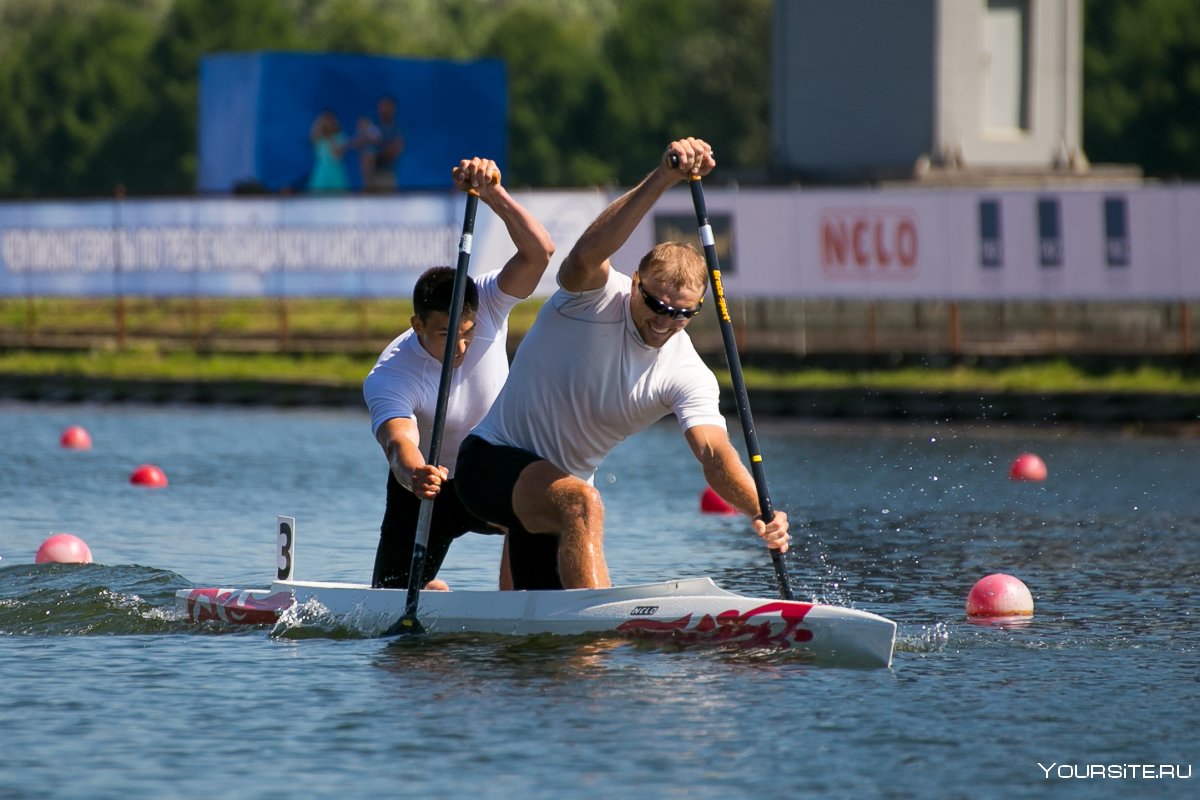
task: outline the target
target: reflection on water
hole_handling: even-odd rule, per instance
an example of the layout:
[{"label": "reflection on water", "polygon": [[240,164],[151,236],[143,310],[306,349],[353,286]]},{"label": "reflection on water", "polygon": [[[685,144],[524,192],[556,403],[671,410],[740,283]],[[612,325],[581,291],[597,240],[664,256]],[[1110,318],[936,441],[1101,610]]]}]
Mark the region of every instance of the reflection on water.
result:
[{"label": "reflection on water", "polygon": [[507,636],[479,634],[438,634],[422,638],[402,637],[389,641],[374,663],[378,668],[403,674],[408,680],[419,674],[424,679],[448,688],[460,682],[474,682],[486,675],[489,680],[570,681],[599,679],[613,676],[614,662],[609,656],[616,651],[630,646],[627,641],[596,636],[569,636],[539,635],[516,638]]}]

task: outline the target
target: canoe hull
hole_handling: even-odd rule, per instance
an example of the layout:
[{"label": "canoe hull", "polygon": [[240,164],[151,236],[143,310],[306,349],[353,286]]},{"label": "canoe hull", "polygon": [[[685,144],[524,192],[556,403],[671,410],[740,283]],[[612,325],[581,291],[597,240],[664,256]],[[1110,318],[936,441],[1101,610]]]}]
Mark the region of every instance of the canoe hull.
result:
[{"label": "canoe hull", "polygon": [[294,598],[291,592],[286,590],[215,588],[197,588],[188,590],[179,590],[176,594],[176,609],[178,613],[194,622],[217,622],[254,625],[274,624],[283,612],[294,604]]},{"label": "canoe hull", "polygon": [[[468,632],[523,636],[539,634],[601,634],[725,645],[796,650],[821,663],[867,667],[890,667],[895,641],[896,623],[871,613],[842,607],[743,596],[720,588],[710,578],[694,578],[602,589],[514,591],[422,591],[417,616],[426,632]],[[296,518],[282,515],[276,519],[276,576],[269,589],[227,589],[201,588],[177,591],[176,606],[180,616],[191,620],[239,624],[274,624],[287,614],[299,619],[309,611],[330,616],[367,636],[381,636],[402,616],[408,595],[405,589],[378,589],[362,584],[295,581]]]},{"label": "canoe hull", "polygon": [[[888,667],[891,662],[896,632],[896,623],[868,612],[819,604],[748,597],[723,590],[706,577],[596,590],[422,592],[417,616],[427,632],[471,632],[522,636],[545,633],[567,635],[608,633],[628,637],[737,646],[791,649],[807,654],[818,662],[849,666]],[[317,607],[368,636],[380,635],[403,614],[407,593],[401,589],[375,589],[361,584],[276,580],[270,590],[182,590],[177,595],[179,612],[196,621],[207,619],[254,624],[273,620],[291,605]]]}]

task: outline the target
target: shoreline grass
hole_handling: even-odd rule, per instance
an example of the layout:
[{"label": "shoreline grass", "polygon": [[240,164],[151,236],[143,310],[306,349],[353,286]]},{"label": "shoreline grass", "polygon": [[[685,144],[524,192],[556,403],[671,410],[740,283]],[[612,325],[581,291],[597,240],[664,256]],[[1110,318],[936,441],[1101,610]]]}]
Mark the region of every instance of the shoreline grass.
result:
[{"label": "shoreline grass", "polygon": [[[744,370],[747,386],[758,389],[811,390],[851,388],[901,390],[1059,393],[1070,392],[1116,393],[1129,392],[1200,395],[1200,375],[1175,368],[1149,364],[1101,372],[1082,369],[1064,359],[991,368],[959,366],[944,367],[902,367],[894,369],[855,369],[801,368],[782,372],[748,367]],[[358,387],[374,362],[374,357],[339,354],[199,354],[187,351],[161,353],[154,349],[82,352],[0,351],[0,375],[59,376],[66,378],[189,381],[261,381]],[[717,377],[725,386],[729,383],[726,371],[716,368]]]},{"label": "shoreline grass", "polygon": [[[409,323],[412,303],[404,299],[142,298],[9,298],[0,298],[0,330],[11,343],[42,336],[94,336],[111,342],[119,314],[134,343],[123,349],[95,345],[93,350],[0,349],[0,375],[60,376],[78,379],[129,379],[183,381],[267,381],[357,388],[371,367],[380,348]],[[815,366],[770,370],[747,366],[744,371],[750,388],[783,390],[860,389],[930,391],[1031,392],[1143,392],[1200,396],[1200,371],[1193,365],[1152,359],[1130,366],[1126,359],[1106,370],[1082,368],[1076,360],[1066,357],[989,366],[908,366],[841,369]],[[299,340],[337,342],[346,351],[289,355],[267,352],[195,352],[219,340],[285,347],[288,336]],[[519,303],[510,320],[511,334],[521,336],[532,324],[542,301]],[[712,361],[719,380],[729,385],[722,358]],[[170,350],[166,340],[193,345]]]}]

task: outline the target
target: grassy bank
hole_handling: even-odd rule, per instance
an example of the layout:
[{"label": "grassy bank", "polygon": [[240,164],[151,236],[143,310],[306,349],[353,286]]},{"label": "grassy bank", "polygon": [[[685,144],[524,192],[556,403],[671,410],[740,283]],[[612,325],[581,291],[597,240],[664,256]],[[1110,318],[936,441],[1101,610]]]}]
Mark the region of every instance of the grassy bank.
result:
[{"label": "grassy bank", "polygon": [[[0,375],[68,376],[77,378],[197,381],[273,381],[357,388],[383,345],[408,325],[412,303],[401,299],[313,299],[127,298],[123,299],[5,298],[0,299],[0,335],[10,349],[0,351]],[[773,371],[746,367],[748,385],[764,389],[858,389],[1005,392],[1144,392],[1200,396],[1200,371],[1160,360],[1139,365],[1089,369],[1065,358],[1022,362],[992,367],[802,368]],[[541,304],[537,301],[519,304],[509,321],[513,335],[520,336],[529,328]],[[62,350],[20,349],[29,342],[49,339],[64,342]],[[715,319],[700,318],[697,336],[715,332]],[[118,325],[129,334],[126,348],[115,347]],[[284,355],[276,352],[299,340],[308,346],[291,349],[304,354]],[[713,360],[719,378],[729,382],[719,359]],[[329,345],[327,353],[312,343]]]},{"label": "grassy bank", "polygon": [[[976,390],[983,392],[1141,392],[1200,395],[1200,375],[1177,368],[1146,365],[1135,368],[1100,372],[1085,370],[1063,359],[988,369],[972,367],[872,369],[858,370],[802,369],[783,372],[746,368],[747,385],[756,388],[793,389],[874,388],[935,391]],[[359,385],[375,358],[342,354],[312,354],[297,356],[266,354],[225,354],[205,355],[182,351],[165,354],[149,348],[138,350],[57,353],[26,351],[0,352],[0,375],[57,375],[96,378],[180,380],[263,380],[351,387]],[[725,371],[717,369],[718,377],[728,383]]]},{"label": "grassy bank", "polygon": [[[336,340],[365,339],[382,345],[408,326],[412,311],[411,300],[384,298],[343,299],[327,298],[157,298],[129,297],[119,301],[112,298],[0,297],[0,335],[11,337],[114,336],[121,326],[131,335],[184,339],[192,338],[277,339],[285,328],[288,335],[302,337],[323,337]],[[540,307],[540,301],[520,303],[509,318],[513,331],[527,331]]]},{"label": "grassy bank", "polygon": [[1119,369],[1102,372],[1086,370],[1065,360],[1056,360],[993,368],[954,366],[943,368],[907,367],[890,370],[845,370],[809,369],[793,372],[769,372],[752,369],[744,369],[747,385],[762,388],[802,389],[851,388],[944,391],[1027,392],[1039,393],[1082,392],[1139,392],[1200,395],[1200,375],[1186,373],[1180,369],[1145,365],[1132,369]]}]

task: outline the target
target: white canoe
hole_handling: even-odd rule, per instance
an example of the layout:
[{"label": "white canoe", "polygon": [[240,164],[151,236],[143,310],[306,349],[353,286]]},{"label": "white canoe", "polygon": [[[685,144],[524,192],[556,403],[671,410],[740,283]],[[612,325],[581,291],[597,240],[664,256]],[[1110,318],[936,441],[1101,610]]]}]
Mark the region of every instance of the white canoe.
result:
[{"label": "white canoe", "polygon": [[[886,667],[891,665],[897,624],[873,613],[836,606],[743,596],[720,588],[707,577],[601,589],[542,591],[422,591],[417,616],[427,633],[468,632],[512,635],[551,634],[607,634],[737,646],[782,648],[800,651],[818,663],[862,667]],[[190,619],[253,624],[273,623],[291,605],[319,608],[365,635],[380,635],[403,615],[407,594],[404,589],[376,589],[364,584],[301,581],[292,579],[295,523],[291,518],[281,517],[279,571],[270,589],[180,589],[176,602],[180,614]]]}]

